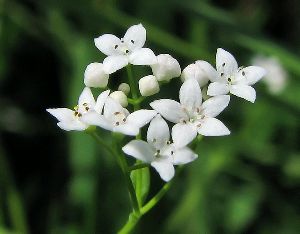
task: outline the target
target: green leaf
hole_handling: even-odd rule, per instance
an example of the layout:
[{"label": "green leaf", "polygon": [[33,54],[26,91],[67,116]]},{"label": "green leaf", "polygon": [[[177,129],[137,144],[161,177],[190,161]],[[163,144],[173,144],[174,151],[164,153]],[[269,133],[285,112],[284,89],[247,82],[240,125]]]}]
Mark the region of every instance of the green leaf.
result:
[{"label": "green leaf", "polygon": [[140,169],[132,171],[130,176],[134,186],[139,205],[141,207],[146,199],[150,188],[150,175],[149,168],[142,168],[144,169]]}]

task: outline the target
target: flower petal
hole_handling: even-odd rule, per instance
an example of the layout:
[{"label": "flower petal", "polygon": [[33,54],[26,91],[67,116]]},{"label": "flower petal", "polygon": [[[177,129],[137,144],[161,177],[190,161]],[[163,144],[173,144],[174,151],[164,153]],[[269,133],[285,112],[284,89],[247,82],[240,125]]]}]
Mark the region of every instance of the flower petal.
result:
[{"label": "flower petal", "polygon": [[111,121],[107,120],[104,116],[97,113],[93,111],[92,111],[85,114],[81,117],[82,122],[83,122],[89,125],[98,126],[102,128],[107,130],[112,131],[113,127]]},{"label": "flower petal", "polygon": [[153,166],[159,174],[162,179],[167,182],[171,180],[174,176],[175,174],[175,170],[173,164],[167,160],[156,160],[151,163],[152,168]]},{"label": "flower petal", "polygon": [[192,150],[187,147],[185,147],[175,150],[174,154],[173,155],[173,164],[176,165],[180,165],[189,163],[193,161],[198,158],[198,155],[193,152]]},{"label": "flower petal", "polygon": [[127,45],[130,50],[133,51],[137,49],[139,49],[143,47],[145,43],[146,39],[146,31],[142,24],[137,24],[139,25],[134,25],[130,27],[127,31],[124,36],[124,41]]},{"label": "flower petal", "polygon": [[[263,68],[258,66],[248,66],[248,67],[241,69],[238,74],[236,79],[241,81],[241,84],[250,85],[252,85],[259,81],[262,77],[266,75],[267,71]],[[237,83],[240,84],[240,82]]]},{"label": "flower petal", "polygon": [[150,105],[151,107],[163,116],[163,117],[171,122],[176,123],[180,122],[181,119],[185,119],[188,117],[187,116],[182,110],[180,103],[170,99],[161,99],[151,102]]},{"label": "flower petal", "polygon": [[155,110],[146,110],[142,109],[134,112],[128,115],[127,119],[128,123],[129,123],[139,128],[140,128],[149,123],[151,120],[157,113]]},{"label": "flower petal", "polygon": [[[210,63],[207,62],[202,60],[199,60],[194,63],[199,67],[199,68],[201,72],[207,81],[208,79],[213,82],[217,81],[219,77],[217,72]],[[204,86],[207,82],[204,84],[203,84]],[[203,86],[200,84],[199,82],[200,86]],[[202,79],[204,79],[203,77]]]},{"label": "flower petal", "polygon": [[114,35],[110,34],[105,34],[101,36],[98,36],[100,37],[94,39],[95,46],[103,53],[108,56],[114,55],[118,55],[119,53],[120,52],[116,49],[116,45],[118,47],[121,43],[120,39]]},{"label": "flower petal", "polygon": [[170,134],[168,125],[164,119],[159,115],[157,115],[150,123],[147,133],[147,140],[149,144],[153,145],[153,147],[157,149],[161,149],[166,145],[170,138]]},{"label": "flower petal", "polygon": [[83,123],[78,120],[74,120],[70,122],[58,122],[57,125],[62,129],[66,131],[71,131],[73,130],[78,131],[82,131],[88,128],[88,125],[87,125]]},{"label": "flower petal", "polygon": [[174,144],[176,148],[180,148],[185,146],[191,142],[197,135],[197,130],[194,124],[189,123],[183,124],[185,123],[179,123],[175,125],[174,125],[172,129],[172,138],[174,142]]},{"label": "flower petal", "polygon": [[238,65],[233,55],[221,48],[219,48],[217,49],[216,60],[216,66],[217,70],[220,74],[222,72],[226,75],[224,76],[230,75],[234,75],[238,68]]},{"label": "flower petal", "polygon": [[67,108],[50,108],[45,110],[48,112],[56,118],[57,118],[58,121],[62,122],[66,122],[73,121],[74,117],[74,111]]},{"label": "flower petal", "polygon": [[215,117],[221,113],[228,105],[230,100],[230,96],[228,95],[221,95],[219,96],[211,97],[202,104],[203,112],[204,115],[210,117]]},{"label": "flower petal", "polygon": [[154,160],[154,156],[155,152],[153,148],[146,142],[141,140],[132,140],[122,148],[123,152],[131,156],[144,162],[150,163],[151,162]]},{"label": "flower petal", "polygon": [[208,87],[207,94],[207,95],[212,96],[223,95],[228,93],[229,92],[229,88],[227,84],[223,83],[215,82],[211,83],[210,83]]},{"label": "flower petal", "polygon": [[90,88],[86,87],[85,87],[82,92],[79,98],[78,103],[80,109],[81,105],[82,107],[84,103],[88,104],[89,107],[94,107],[95,105],[95,100],[92,93]]},{"label": "flower petal", "polygon": [[112,120],[112,118],[115,114],[116,113],[121,112],[119,113],[124,113],[124,108],[116,101],[110,97],[107,97],[104,107],[104,117],[108,119],[108,120]]},{"label": "flower petal", "polygon": [[232,93],[232,94],[242,98],[253,103],[255,102],[256,96],[256,92],[254,88],[250,86],[240,84],[242,85],[232,85],[230,89],[230,93]]},{"label": "flower petal", "polygon": [[230,133],[230,132],[226,126],[219,120],[215,118],[206,118],[200,123],[202,124],[197,125],[198,127],[198,133],[204,136],[218,136],[229,135]]},{"label": "flower petal", "polygon": [[103,68],[106,73],[109,74],[113,73],[120,69],[124,67],[128,64],[128,57],[124,55],[113,55],[105,58],[103,62]]},{"label": "flower petal", "polygon": [[151,65],[157,63],[157,59],[154,53],[151,49],[147,48],[142,48],[136,50],[129,55],[129,62],[134,65]]},{"label": "flower petal", "polygon": [[202,101],[202,95],[200,87],[198,83],[195,79],[187,79],[182,85],[180,89],[179,97],[181,105],[188,109],[189,110],[193,110],[201,105]]},{"label": "flower petal", "polygon": [[94,109],[97,113],[102,114],[103,107],[108,96],[109,96],[110,90],[105,90],[107,91],[104,91],[98,96],[95,107],[94,108]]},{"label": "flower petal", "polygon": [[138,127],[134,125],[129,123],[124,123],[126,124],[121,124],[117,126],[116,125],[113,129],[114,132],[118,132],[122,133],[126,135],[132,136],[136,136],[139,132],[139,128]]}]

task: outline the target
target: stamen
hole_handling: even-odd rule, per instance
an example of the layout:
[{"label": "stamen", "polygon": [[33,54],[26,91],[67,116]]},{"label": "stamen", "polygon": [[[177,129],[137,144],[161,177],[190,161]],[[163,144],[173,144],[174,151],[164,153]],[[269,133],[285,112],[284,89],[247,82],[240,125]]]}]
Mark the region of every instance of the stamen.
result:
[{"label": "stamen", "polygon": [[224,76],[224,73],[223,72],[219,75]]},{"label": "stamen", "polygon": [[88,104],[87,103],[83,103],[83,106],[87,106]]},{"label": "stamen", "polygon": [[82,117],[82,114],[80,113],[78,113],[78,117]]},{"label": "stamen", "polygon": [[155,143],[156,141],[155,137],[154,139],[153,137],[152,142]]},{"label": "stamen", "polygon": [[222,64],[223,68],[226,64],[224,63]]},{"label": "stamen", "polygon": [[169,145],[171,144],[171,141],[168,141],[166,142],[168,146]]},{"label": "stamen", "polygon": [[227,79],[229,83],[230,82],[232,81],[230,77]]},{"label": "stamen", "polygon": [[245,76],[245,72],[243,71],[242,70],[242,75]]},{"label": "stamen", "polygon": [[119,112],[115,112],[114,115],[118,115],[122,113]]},{"label": "stamen", "polygon": [[174,153],[174,151],[171,151],[171,155],[175,154]]},{"label": "stamen", "polygon": [[118,126],[121,124],[118,122],[115,123],[117,127]]},{"label": "stamen", "polygon": [[115,45],[114,48],[117,49],[118,47],[118,45]]},{"label": "stamen", "polygon": [[133,45],[135,41],[133,40],[131,40],[131,42]]},{"label": "stamen", "polygon": [[121,120],[125,123],[126,122],[126,118],[124,118]]},{"label": "stamen", "polygon": [[129,51],[127,48],[125,51],[126,54],[130,52]]},{"label": "stamen", "polygon": [[85,110],[88,111],[89,111],[90,108],[89,107],[85,107]]}]

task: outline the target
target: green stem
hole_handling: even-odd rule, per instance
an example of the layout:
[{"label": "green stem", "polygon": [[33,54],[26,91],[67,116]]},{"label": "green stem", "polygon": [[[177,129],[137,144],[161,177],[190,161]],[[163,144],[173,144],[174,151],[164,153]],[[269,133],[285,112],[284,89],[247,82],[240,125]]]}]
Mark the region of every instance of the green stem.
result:
[{"label": "green stem", "polygon": [[[97,143],[110,153],[112,155],[115,157],[120,167],[125,178],[126,184],[129,192],[130,198],[134,212],[134,214],[135,212],[138,216],[140,213],[139,207],[135,191],[133,185],[131,181],[129,172],[128,165],[123,155],[124,154],[120,154],[112,149],[114,148],[112,147],[110,147],[104,143],[100,136],[98,135],[96,131],[89,132],[89,133],[97,142]],[[112,136],[114,137],[116,146],[115,149],[118,149],[118,143],[116,139],[116,137]]]},{"label": "green stem", "polygon": [[132,99],[136,102],[133,102],[133,106],[135,111],[139,109],[140,109],[140,103],[137,101],[139,96],[138,92],[137,83],[134,78],[133,74],[132,67],[129,63],[126,68],[127,71],[128,79],[131,91]]},{"label": "green stem", "polygon": [[140,169],[144,168],[149,167],[149,164],[145,163],[139,163],[141,164],[132,165],[134,166],[129,167],[129,171],[137,170]]},{"label": "green stem", "polygon": [[141,208],[141,214],[143,215],[145,214],[153,208],[164,196],[169,190],[174,182],[175,180],[175,179],[181,171],[183,167],[184,166],[179,166],[176,172],[176,174],[174,178],[169,182],[164,185],[156,195]]},{"label": "green stem", "polygon": [[140,219],[141,215],[137,216],[133,213],[132,212],[129,216],[129,218],[125,225],[118,231],[118,234],[129,234],[137,224]]}]

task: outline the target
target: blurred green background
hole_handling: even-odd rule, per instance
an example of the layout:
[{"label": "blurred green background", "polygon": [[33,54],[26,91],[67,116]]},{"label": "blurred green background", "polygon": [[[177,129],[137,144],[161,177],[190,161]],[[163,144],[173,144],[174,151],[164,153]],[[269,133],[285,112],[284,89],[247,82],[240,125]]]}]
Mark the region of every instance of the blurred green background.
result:
[{"label": "blurred green background", "polygon": [[[257,102],[252,104],[234,97],[230,106],[220,117],[233,133],[228,137],[213,137],[202,140],[196,150],[200,158],[185,168],[161,203],[144,217],[136,228],[135,233],[209,234],[219,233],[300,234],[300,23],[300,2],[296,0],[277,1],[267,0],[223,0],[205,1],[155,0],[149,1],[127,0],[0,0],[0,200],[0,233],[51,233],[55,234],[100,233],[115,233],[125,222],[130,209],[127,191],[120,170],[112,157],[98,147],[87,134],[75,132],[65,133],[56,126],[56,121],[44,110],[49,107],[74,106],[83,87],[83,72],[89,63],[103,60],[103,55],[94,47],[93,38],[105,33],[122,36],[129,25],[143,23],[147,30],[147,46],[153,49],[156,54],[168,53],[177,58],[183,68],[199,58],[214,63],[216,48],[221,47],[233,53],[240,64],[249,65],[253,56],[257,54],[277,57],[288,72],[288,85],[280,95],[271,95],[263,83],[257,84]],[[163,97],[177,98],[180,81],[176,79],[170,83],[174,89],[170,91],[166,85],[154,98]],[[164,184],[157,174],[151,170],[152,177],[150,197]],[[122,71],[110,78],[110,87],[115,87],[127,78]],[[109,133],[101,131],[102,136],[110,142]],[[150,74],[150,68],[144,68],[144,73]],[[142,69],[138,68],[135,74],[140,74]]]}]

